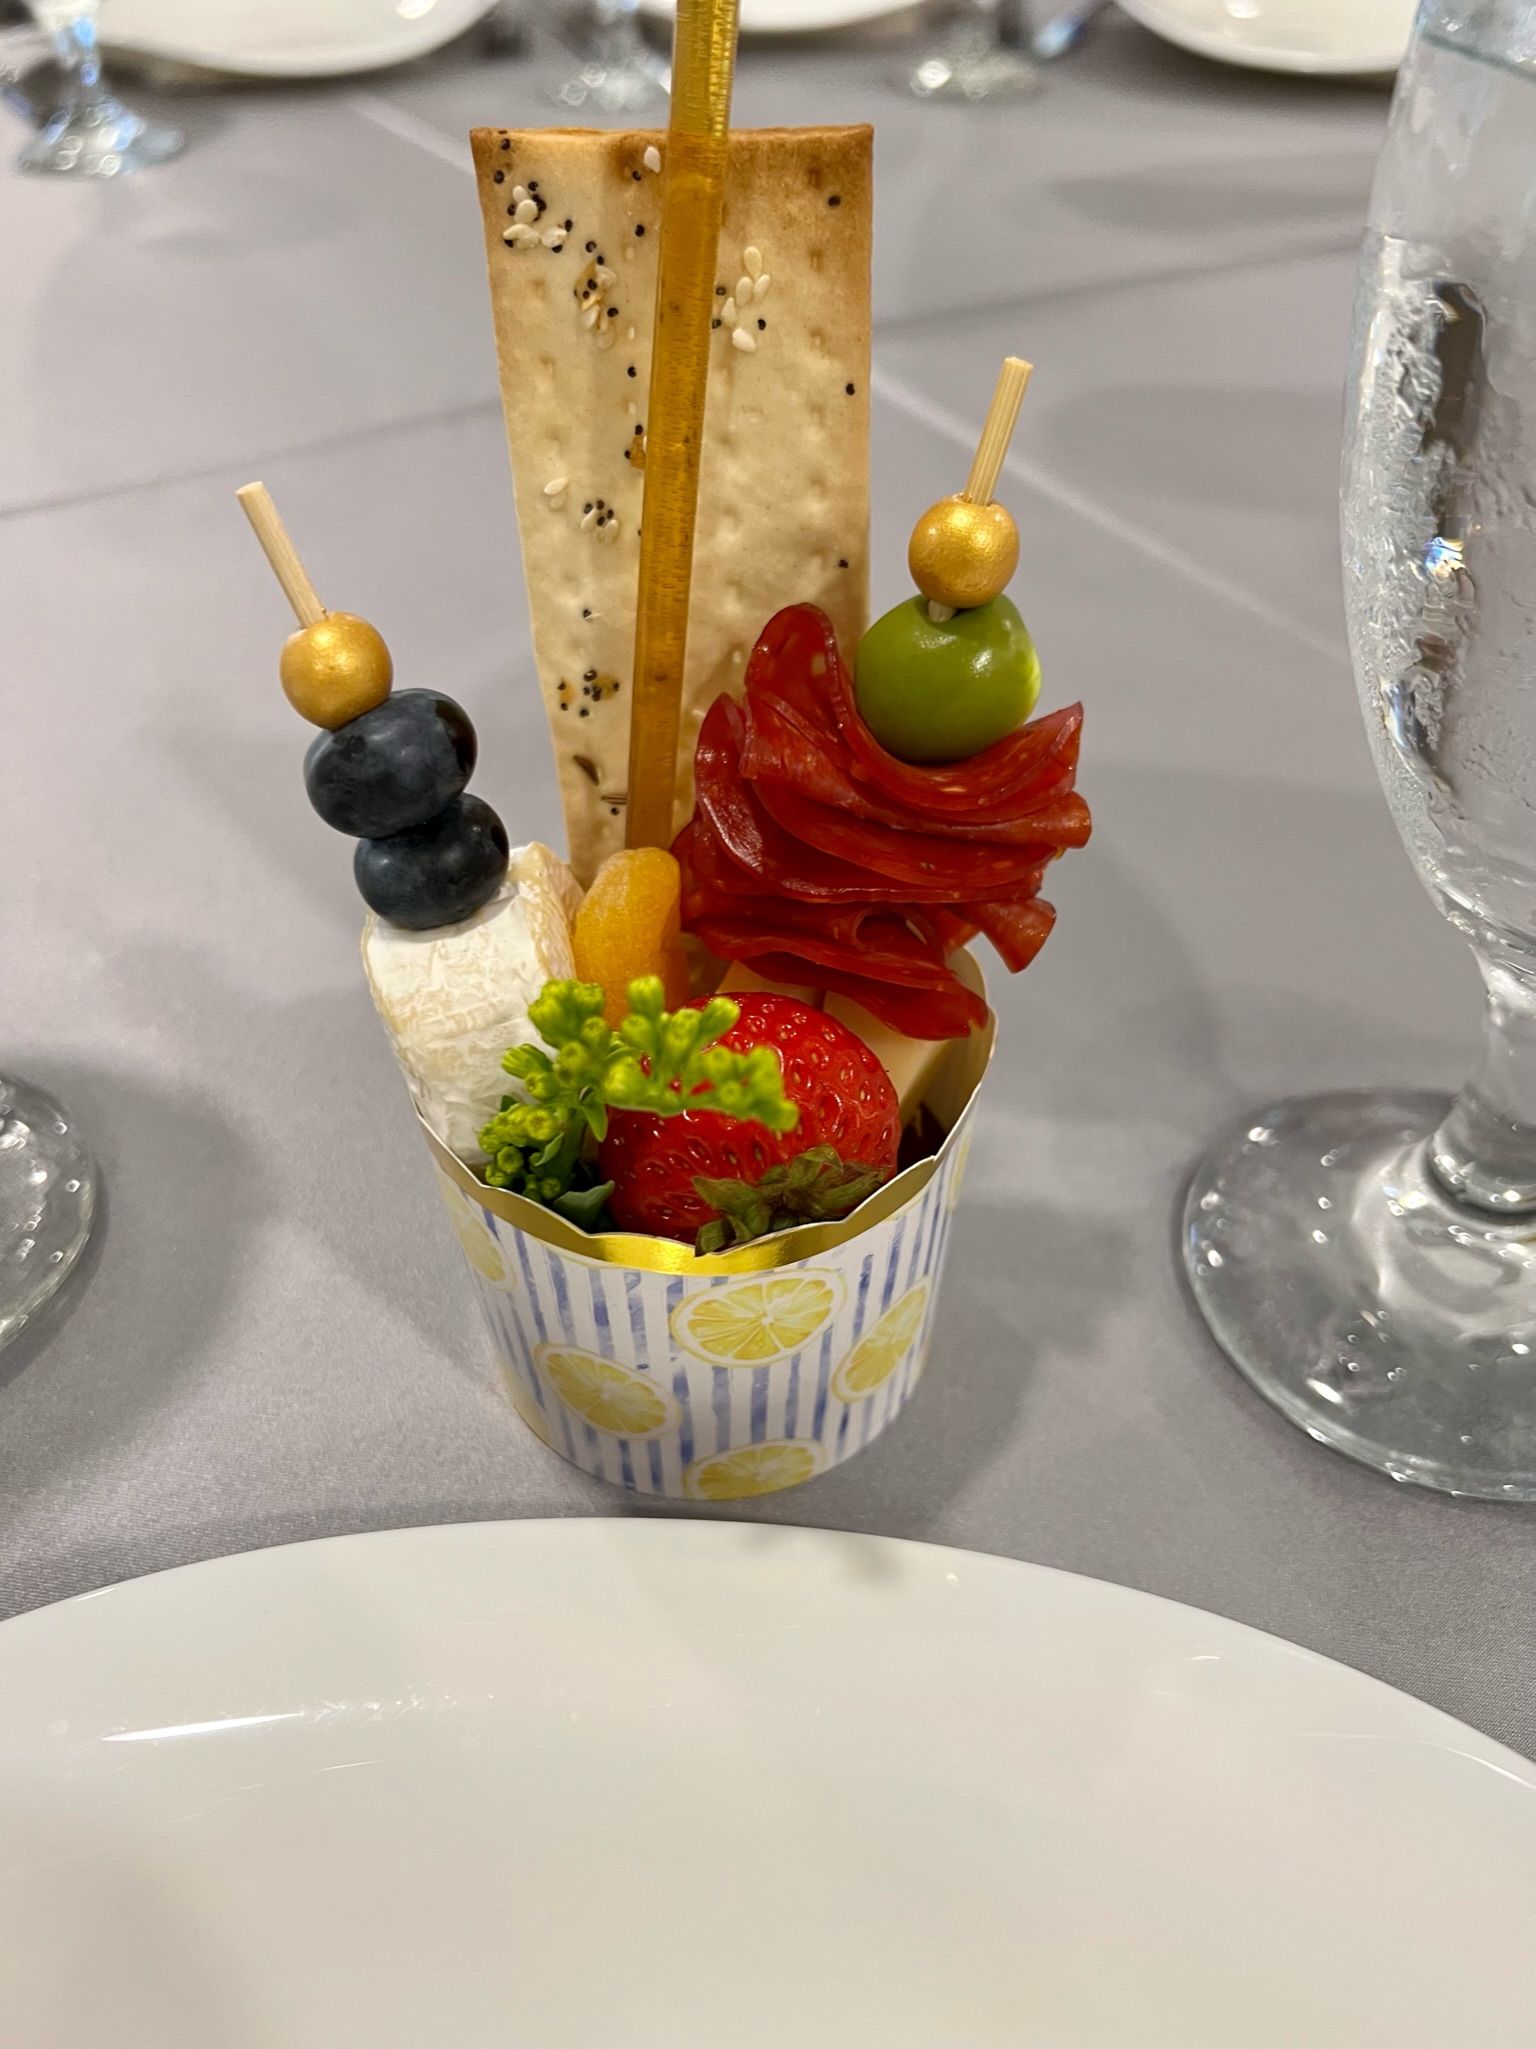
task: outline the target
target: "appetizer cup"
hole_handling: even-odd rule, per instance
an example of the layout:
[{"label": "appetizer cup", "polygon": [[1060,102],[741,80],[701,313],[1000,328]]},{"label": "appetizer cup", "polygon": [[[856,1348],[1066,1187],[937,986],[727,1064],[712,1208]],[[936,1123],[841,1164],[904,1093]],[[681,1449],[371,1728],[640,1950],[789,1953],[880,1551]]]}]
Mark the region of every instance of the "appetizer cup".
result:
[{"label": "appetizer cup", "polygon": [[923,1371],[948,1236],[995,1031],[991,1017],[984,1029],[946,1049],[923,1100],[946,1133],[937,1153],[903,1170],[844,1221],[802,1226],[706,1257],[679,1242],[618,1232],[587,1234],[522,1196],[491,1189],[427,1131],[442,1190],[517,1414],[546,1446],[590,1474],[644,1495],[724,1502],[779,1491],[827,1472],[876,1439],[900,1414]]}]

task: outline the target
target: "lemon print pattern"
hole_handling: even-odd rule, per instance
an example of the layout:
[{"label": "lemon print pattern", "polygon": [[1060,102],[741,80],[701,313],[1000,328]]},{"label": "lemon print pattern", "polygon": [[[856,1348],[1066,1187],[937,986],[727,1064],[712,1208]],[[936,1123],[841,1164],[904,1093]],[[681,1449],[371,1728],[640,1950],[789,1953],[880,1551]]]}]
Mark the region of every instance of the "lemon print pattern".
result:
[{"label": "lemon print pattern", "polygon": [[929,1294],[927,1279],[919,1281],[893,1304],[843,1358],[833,1376],[830,1389],[836,1398],[851,1405],[868,1399],[889,1381],[906,1357],[922,1325]]},{"label": "lemon print pattern", "polygon": [[694,1293],[677,1306],[671,1317],[671,1334],[682,1348],[713,1365],[755,1367],[780,1358],[803,1347],[819,1334],[840,1305],[842,1278],[834,1272],[812,1271],[752,1278]]},{"label": "lemon print pattern", "polygon": [[952,1165],[945,1201],[946,1212],[952,1213],[958,1204],[962,1185],[969,1161],[975,1135],[974,1121],[962,1137]]},{"label": "lemon print pattern", "polygon": [[508,1277],[502,1251],[478,1212],[447,1177],[439,1172],[439,1185],[456,1235],[467,1260],[474,1269],[493,1284],[504,1285]]},{"label": "lemon print pattern", "polygon": [[647,1438],[677,1424],[676,1404],[645,1375],[595,1354],[570,1347],[545,1344],[537,1347],[535,1362],[569,1410],[596,1429],[618,1437]]},{"label": "lemon print pattern", "polygon": [[717,1503],[759,1497],[799,1485],[816,1476],[825,1461],[824,1447],[815,1441],[783,1440],[740,1447],[697,1460],[687,1470],[685,1484],[688,1495],[695,1500]]}]

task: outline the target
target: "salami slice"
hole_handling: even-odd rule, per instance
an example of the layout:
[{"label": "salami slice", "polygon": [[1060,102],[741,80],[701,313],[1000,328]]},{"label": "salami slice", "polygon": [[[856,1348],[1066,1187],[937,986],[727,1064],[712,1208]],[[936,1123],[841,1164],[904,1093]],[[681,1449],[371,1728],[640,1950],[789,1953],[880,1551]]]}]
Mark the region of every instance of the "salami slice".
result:
[{"label": "salami slice", "polygon": [[863,723],[829,620],[814,607],[794,605],[771,619],[751,654],[743,704],[721,696],[703,720],[696,751],[696,812],[673,845],[683,871],[682,924],[720,958],[745,961],[771,980],[807,983],[848,996],[894,1029],[922,1039],[959,1036],[985,1021],[985,1003],[952,971],[948,956],[981,931],[1012,971],[1025,967],[1050,933],[1055,913],[1037,897],[1049,861],[1089,838],[1090,813],[1074,788],[1081,724],[1078,705],[1040,718],[968,761],[929,768],[903,763],[886,753]]}]

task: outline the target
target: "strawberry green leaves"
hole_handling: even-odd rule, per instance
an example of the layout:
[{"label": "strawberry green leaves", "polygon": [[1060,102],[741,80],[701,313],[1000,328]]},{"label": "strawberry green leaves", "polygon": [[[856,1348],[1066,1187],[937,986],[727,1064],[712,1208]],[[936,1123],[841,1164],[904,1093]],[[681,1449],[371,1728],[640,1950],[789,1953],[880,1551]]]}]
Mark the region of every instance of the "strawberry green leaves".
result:
[{"label": "strawberry green leaves", "polygon": [[721,1213],[700,1228],[695,1249],[705,1255],[804,1223],[835,1220],[846,1216],[889,1178],[889,1169],[844,1162],[830,1145],[814,1145],[786,1163],[771,1167],[754,1185],[741,1180],[696,1176],[693,1186],[702,1200]]}]

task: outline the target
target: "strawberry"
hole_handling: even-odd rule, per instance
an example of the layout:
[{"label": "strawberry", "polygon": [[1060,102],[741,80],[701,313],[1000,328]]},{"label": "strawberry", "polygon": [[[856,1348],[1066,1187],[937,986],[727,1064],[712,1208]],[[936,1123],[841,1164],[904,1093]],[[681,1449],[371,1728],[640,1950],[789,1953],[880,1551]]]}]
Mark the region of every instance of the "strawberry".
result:
[{"label": "strawberry", "polygon": [[[899,1100],[884,1067],[859,1037],[835,1019],[795,999],[771,993],[733,994],[741,1015],[717,1044],[741,1052],[768,1045],[781,1056],[785,1093],[799,1108],[799,1122],[791,1133],[773,1133],[761,1124],[702,1110],[662,1117],[643,1111],[612,1111],[600,1153],[600,1174],[615,1184],[610,1205],[619,1228],[693,1241],[703,1229],[725,1218],[705,1249],[795,1221],[842,1214],[895,1169],[900,1136]],[[809,1170],[792,1175],[779,1170],[814,1149],[818,1155]],[[756,1192],[770,1175],[762,1198]]]}]

